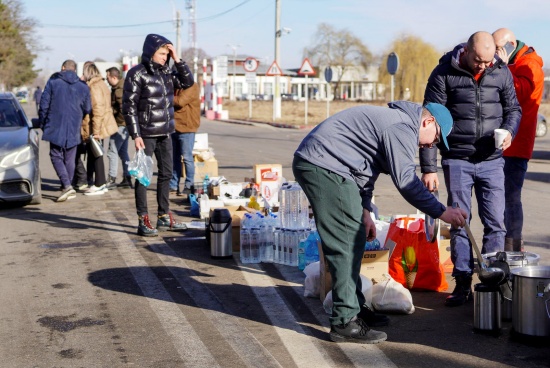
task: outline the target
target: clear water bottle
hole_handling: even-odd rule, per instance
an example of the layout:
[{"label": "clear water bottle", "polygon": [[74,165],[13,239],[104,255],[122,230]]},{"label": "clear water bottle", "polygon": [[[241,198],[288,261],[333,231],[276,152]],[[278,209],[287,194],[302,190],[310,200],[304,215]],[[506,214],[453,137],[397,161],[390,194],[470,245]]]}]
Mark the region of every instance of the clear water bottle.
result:
[{"label": "clear water bottle", "polygon": [[282,231],[280,227],[276,227],[273,234],[274,239],[273,250],[273,263],[281,263],[280,256],[280,251]]},{"label": "clear water bottle", "polygon": [[251,223],[252,219],[251,215],[247,213],[244,216],[241,222],[240,235],[240,257],[241,263],[251,263],[250,252],[250,231],[249,227]]},{"label": "clear water bottle", "polygon": [[272,214],[271,213],[266,222],[267,225],[265,230],[264,237],[265,246],[263,258],[261,261],[267,263],[274,263],[274,232],[275,232],[277,216]]},{"label": "clear water bottle", "polygon": [[259,263],[260,261],[260,251],[261,237],[261,233],[259,227],[252,227],[250,230],[250,263]]},{"label": "clear water bottle", "polygon": [[287,215],[286,216],[286,212],[288,209],[288,204],[286,196],[287,186],[288,188],[288,183],[286,182],[281,185],[281,187],[279,191],[279,219],[281,226],[281,227],[285,227]]},{"label": "clear water bottle", "polygon": [[305,193],[298,184],[298,191],[299,193],[297,197],[299,202],[298,205],[298,228],[305,229],[309,227],[309,202]]}]

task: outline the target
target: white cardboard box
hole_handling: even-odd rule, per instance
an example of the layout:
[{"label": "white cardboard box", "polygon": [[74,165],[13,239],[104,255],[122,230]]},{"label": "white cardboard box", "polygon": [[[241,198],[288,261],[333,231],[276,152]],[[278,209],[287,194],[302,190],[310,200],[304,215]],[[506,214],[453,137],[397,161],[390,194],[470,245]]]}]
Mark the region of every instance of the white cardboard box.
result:
[{"label": "white cardboard box", "polygon": [[196,133],[195,136],[195,140],[193,150],[199,151],[204,150],[209,150],[208,133]]}]

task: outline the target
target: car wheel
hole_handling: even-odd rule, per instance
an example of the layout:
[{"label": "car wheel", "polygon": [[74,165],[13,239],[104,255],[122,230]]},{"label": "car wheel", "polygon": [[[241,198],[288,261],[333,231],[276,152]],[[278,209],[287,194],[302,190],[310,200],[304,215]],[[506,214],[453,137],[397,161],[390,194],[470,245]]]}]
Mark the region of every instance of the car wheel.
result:
[{"label": "car wheel", "polygon": [[541,137],[546,135],[547,133],[547,124],[543,121],[539,121],[537,125],[536,132],[536,137]]}]

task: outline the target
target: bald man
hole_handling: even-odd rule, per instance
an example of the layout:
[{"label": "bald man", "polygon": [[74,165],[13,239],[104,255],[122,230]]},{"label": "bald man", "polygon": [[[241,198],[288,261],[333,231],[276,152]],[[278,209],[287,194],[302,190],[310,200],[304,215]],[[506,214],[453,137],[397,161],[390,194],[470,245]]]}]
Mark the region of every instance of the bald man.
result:
[{"label": "bald man", "polygon": [[[516,94],[522,110],[522,116],[519,129],[510,147],[504,151],[505,199],[505,226],[507,231],[505,241],[505,251],[523,251],[523,241],[522,233],[523,223],[523,211],[521,199],[521,193],[529,161],[532,156],[534,145],[538,111],[541,102],[544,86],[543,60],[534,49],[516,38],[513,32],[506,28],[501,28],[492,33],[497,49],[497,55],[508,65],[513,77]],[[508,42],[512,47],[509,55],[505,46]]]},{"label": "bald man", "polygon": [[[492,35],[487,32],[476,32],[469,38],[467,43],[457,45],[453,50],[443,56],[429,78],[425,94],[425,103],[433,102],[445,105],[450,111],[454,121],[454,127],[448,137],[448,149],[440,144],[435,148],[420,148],[420,160],[423,182],[431,191],[439,186],[437,171],[437,147],[441,155],[441,161],[448,197],[448,206],[455,202],[468,213],[469,222],[471,219],[471,196],[474,189],[478,205],[478,213],[484,228],[482,254],[504,250],[504,240],[506,232],[504,225],[504,161],[501,148],[495,148],[494,130],[500,128],[509,131],[502,148],[507,149],[516,133],[521,117],[521,109],[517,100],[511,72],[503,61],[495,58],[496,46]],[[451,259],[454,265],[453,274],[457,285],[445,302],[447,306],[459,306],[471,299],[471,286],[473,270],[472,248],[465,230],[461,228],[452,228],[451,233]]]}]

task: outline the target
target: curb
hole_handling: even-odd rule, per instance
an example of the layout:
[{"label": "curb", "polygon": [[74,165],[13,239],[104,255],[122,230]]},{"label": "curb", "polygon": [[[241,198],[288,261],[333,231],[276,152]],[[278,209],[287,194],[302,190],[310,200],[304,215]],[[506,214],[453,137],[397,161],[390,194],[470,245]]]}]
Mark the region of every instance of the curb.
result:
[{"label": "curb", "polygon": [[304,130],[307,129],[313,129],[316,125],[295,125],[283,123],[269,122],[250,120],[245,121],[241,120],[227,119],[216,119],[210,121],[218,121],[228,123],[247,125],[260,124],[264,124],[279,128]]}]

